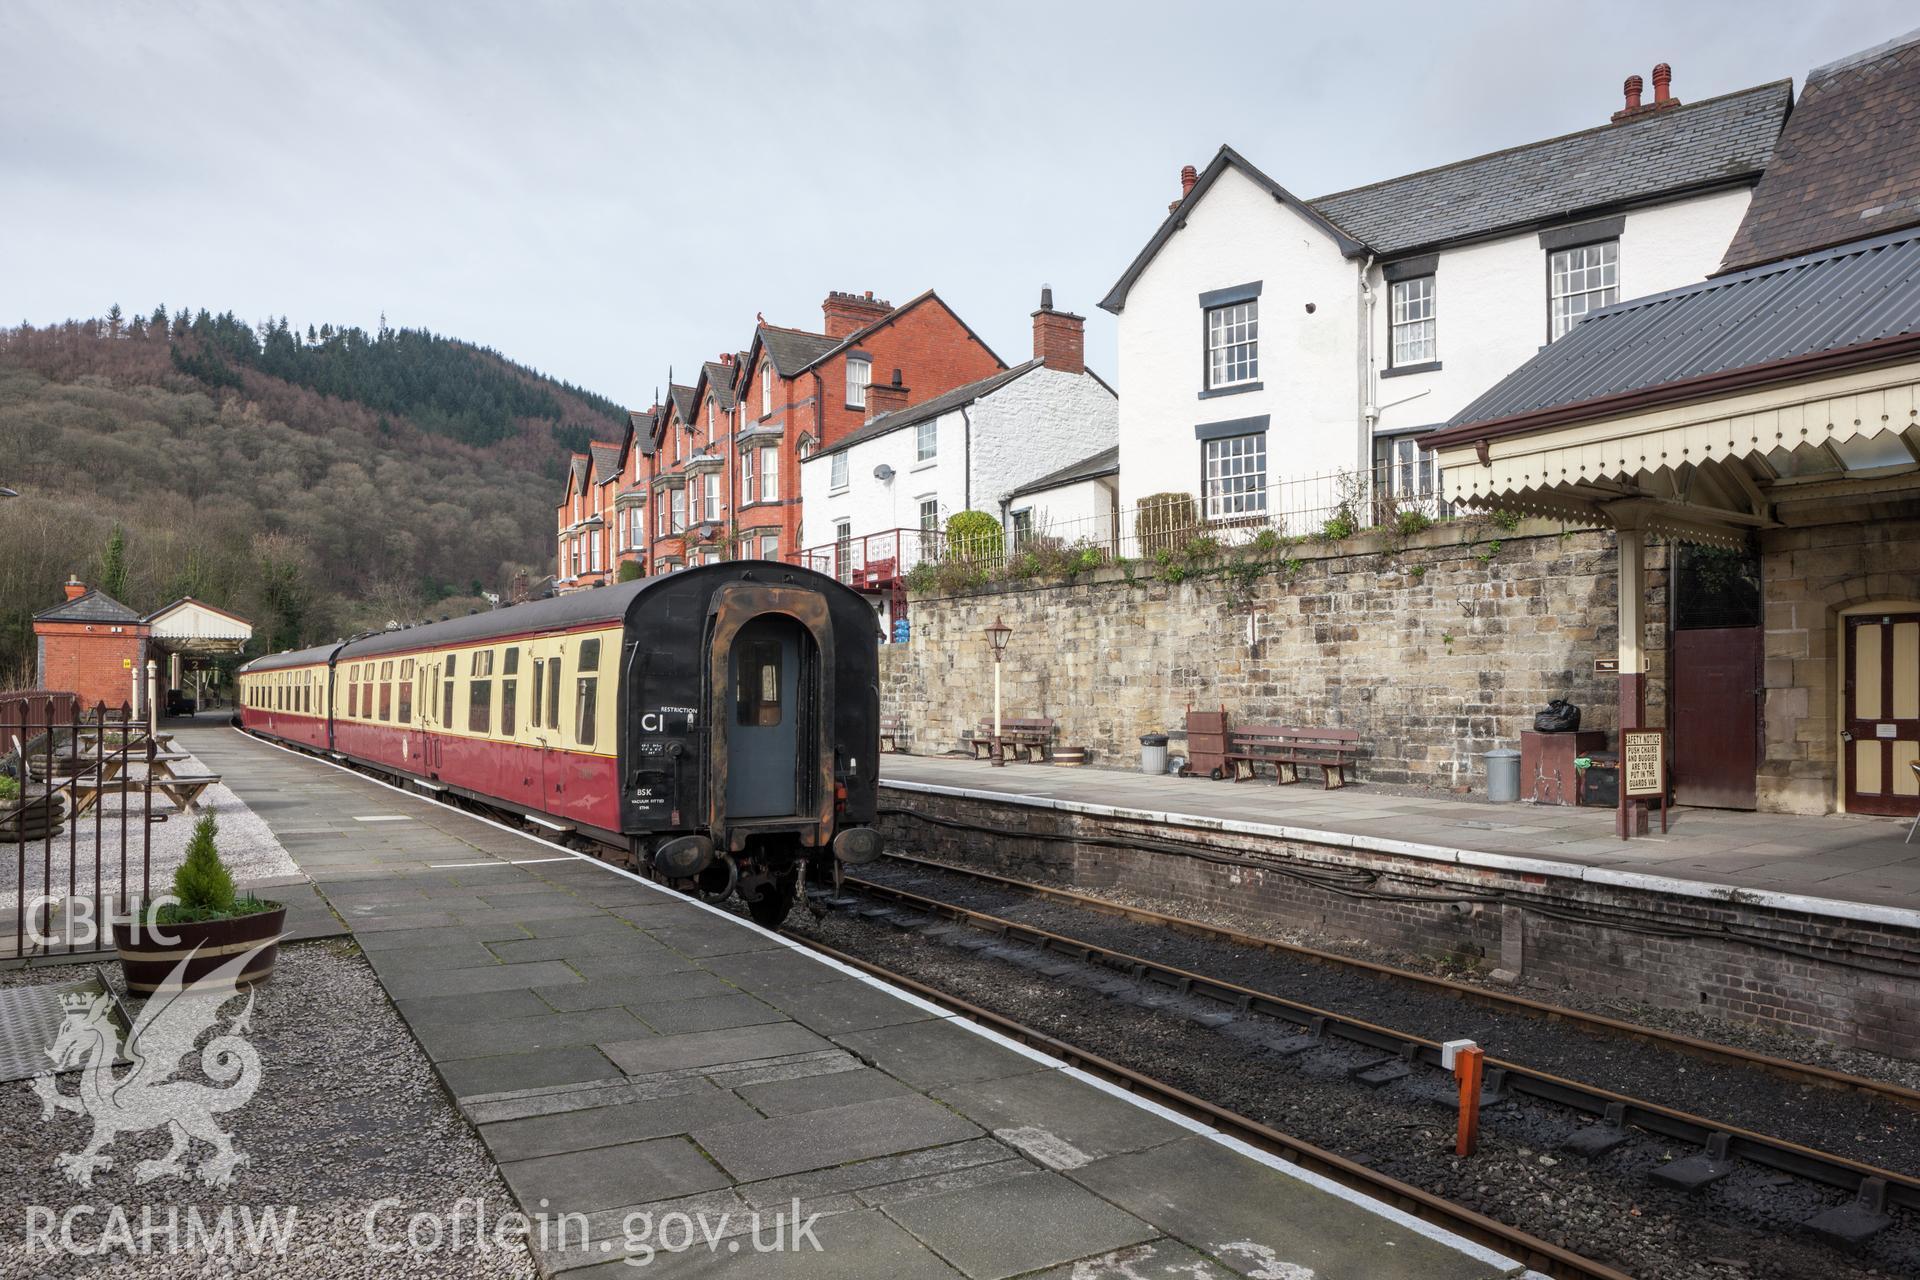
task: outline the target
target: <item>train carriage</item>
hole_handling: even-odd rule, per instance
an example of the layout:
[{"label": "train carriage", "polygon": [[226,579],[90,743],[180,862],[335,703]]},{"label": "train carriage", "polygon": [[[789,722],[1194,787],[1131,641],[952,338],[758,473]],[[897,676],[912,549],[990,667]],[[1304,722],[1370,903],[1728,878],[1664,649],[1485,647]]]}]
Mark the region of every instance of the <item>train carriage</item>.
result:
[{"label": "train carriage", "polygon": [[239,715],[243,726],[263,734],[324,751],[330,745],[329,728],[331,657],[340,646],[335,644],[272,655],[257,660],[242,668],[239,683]]},{"label": "train carriage", "polygon": [[[784,917],[804,866],[828,875],[836,857],[856,862],[875,855],[878,750],[877,633],[872,610],[860,596],[826,575],[765,560],[708,566],[258,660],[241,669],[242,723],[259,733],[327,751],[434,791],[446,790],[627,851],[637,863],[716,898],[735,892],[763,922]],[[277,710],[279,689],[295,671],[324,718],[320,729]]]}]

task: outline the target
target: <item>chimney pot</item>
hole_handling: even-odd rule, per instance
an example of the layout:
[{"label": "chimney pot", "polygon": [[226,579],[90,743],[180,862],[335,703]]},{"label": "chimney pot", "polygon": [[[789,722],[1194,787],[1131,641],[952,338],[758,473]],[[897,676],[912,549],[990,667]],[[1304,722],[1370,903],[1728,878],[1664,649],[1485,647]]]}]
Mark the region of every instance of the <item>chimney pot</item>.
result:
[{"label": "chimney pot", "polygon": [[1625,108],[1628,112],[1640,109],[1643,90],[1643,80],[1638,74],[1627,76],[1624,85]]},{"label": "chimney pot", "polygon": [[871,290],[862,293],[833,291],[828,294],[822,305],[824,329],[827,336],[837,339],[843,338],[883,317],[892,310],[892,304],[882,299],[875,299]]},{"label": "chimney pot", "polygon": [[1043,286],[1041,291],[1040,308],[1043,311],[1051,311],[1053,308],[1053,300],[1051,288],[1048,286]]},{"label": "chimney pot", "polygon": [[1182,166],[1180,175],[1181,193],[1183,199],[1197,183],[1197,172],[1195,167],[1191,165]]},{"label": "chimney pot", "polygon": [[86,593],[87,588],[76,575],[71,575],[64,585],[65,598],[69,601],[77,599]]},{"label": "chimney pot", "polygon": [[1656,105],[1668,102],[1671,97],[1670,87],[1672,76],[1672,70],[1669,64],[1663,62],[1654,66],[1652,74]]}]

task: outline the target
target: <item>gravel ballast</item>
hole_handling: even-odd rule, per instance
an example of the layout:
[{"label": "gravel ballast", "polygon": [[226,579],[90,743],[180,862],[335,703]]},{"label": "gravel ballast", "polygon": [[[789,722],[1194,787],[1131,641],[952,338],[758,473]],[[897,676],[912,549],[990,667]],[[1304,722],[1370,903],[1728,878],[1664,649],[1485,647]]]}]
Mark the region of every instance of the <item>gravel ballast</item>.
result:
[{"label": "gravel ballast", "polygon": [[1895,1171],[1920,1175],[1920,1110],[1861,1092],[1818,1088],[1625,1036],[1606,1035],[1521,1012],[1509,1012],[1356,969],[1346,969],[1271,950],[1240,947],[1090,910],[947,872],[884,861],[863,870],[866,879],[1228,981],[1437,1041],[1472,1038],[1492,1056]]},{"label": "gravel ballast", "polygon": [[[246,1034],[263,1064],[258,1091],[244,1106],[217,1118],[245,1158],[227,1187],[211,1187],[190,1176],[136,1183],[136,1165],[167,1153],[164,1130],[125,1133],[106,1150],[114,1164],[81,1188],[55,1167],[58,1155],[82,1149],[93,1130],[90,1118],[62,1111],[47,1119],[29,1080],[0,1084],[0,1145],[7,1153],[7,1174],[0,1182],[0,1276],[137,1278],[144,1280],[234,1275],[329,1279],[404,1276],[521,1280],[536,1274],[526,1248],[508,1235],[503,1246],[473,1247],[476,1199],[490,1224],[516,1207],[481,1144],[447,1097],[427,1060],[354,946],[337,940],[282,946],[276,975],[258,988]],[[189,1248],[189,1209],[208,1225],[230,1210],[236,1239],[244,1237],[245,1214],[276,1210],[283,1221],[294,1210],[284,1252]],[[90,965],[0,972],[0,987],[57,983],[91,976]],[[438,1249],[424,1224],[416,1237],[428,1247],[416,1251],[408,1242],[409,1219],[418,1212],[448,1224],[458,1211],[462,1227],[443,1225]],[[28,1233],[35,1214],[52,1212],[84,1253],[64,1248],[58,1224],[39,1238]],[[197,1051],[184,1058],[175,1079],[206,1082]],[[112,1210],[118,1206],[130,1227],[130,1246],[115,1241]],[[222,1008],[221,1031],[245,1006],[244,994]],[[170,1217],[182,1226],[175,1237],[143,1229]],[[75,1095],[81,1075],[58,1077],[62,1094]],[[212,1149],[196,1141],[186,1157],[191,1168]]]}]

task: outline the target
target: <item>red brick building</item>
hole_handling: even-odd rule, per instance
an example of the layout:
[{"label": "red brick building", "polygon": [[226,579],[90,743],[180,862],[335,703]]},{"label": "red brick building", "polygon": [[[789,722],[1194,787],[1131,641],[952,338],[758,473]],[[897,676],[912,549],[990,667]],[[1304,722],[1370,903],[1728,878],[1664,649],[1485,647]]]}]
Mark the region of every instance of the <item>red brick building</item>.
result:
[{"label": "red brick building", "polygon": [[95,588],[90,589],[73,577],[64,586],[66,601],[34,615],[40,688],[77,693],[86,708],[102,702],[111,707],[139,703],[137,682],[145,664],[150,626],[132,609]]},{"label": "red brick building", "polygon": [[564,591],[615,580],[621,561],[634,561],[648,575],[726,558],[782,558],[796,554],[803,543],[799,467],[802,458],[863,424],[873,369],[901,370],[913,404],[1006,369],[1004,362],[931,289],[898,308],[866,293],[831,292],[823,302],[819,332],[758,323],[748,350],[705,362],[692,385],[671,383],[663,402],[630,414],[631,433],[621,444],[599,443],[570,460],[566,492],[557,511],[558,587]]}]

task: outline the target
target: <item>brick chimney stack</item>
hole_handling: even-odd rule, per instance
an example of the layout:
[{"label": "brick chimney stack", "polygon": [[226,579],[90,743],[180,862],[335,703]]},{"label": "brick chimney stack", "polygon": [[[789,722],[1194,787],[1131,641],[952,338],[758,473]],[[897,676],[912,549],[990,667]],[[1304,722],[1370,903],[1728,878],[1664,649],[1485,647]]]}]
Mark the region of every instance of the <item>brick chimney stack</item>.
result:
[{"label": "brick chimney stack", "polygon": [[65,598],[69,601],[77,599],[86,593],[88,588],[78,579],[77,575],[70,575],[69,579],[64,585]]},{"label": "brick chimney stack", "polygon": [[866,421],[870,422],[882,415],[907,407],[909,390],[902,382],[901,369],[895,368],[892,372],[891,382],[887,384],[873,383],[867,387]]},{"label": "brick chimney stack", "polygon": [[1617,123],[1681,105],[1680,100],[1671,96],[1672,71],[1669,64],[1662,62],[1653,67],[1654,100],[1647,104],[1642,98],[1644,83],[1639,75],[1630,75],[1624,82],[1624,107],[1611,116],[1612,122]]},{"label": "brick chimney stack", "polygon": [[1051,288],[1043,286],[1039,309],[1033,313],[1033,356],[1050,369],[1077,375],[1084,372],[1084,316],[1054,310]]},{"label": "brick chimney stack", "polygon": [[875,299],[872,290],[860,294],[838,291],[831,291],[822,304],[824,333],[835,339],[843,338],[883,317],[893,310],[892,303],[882,299]]}]

